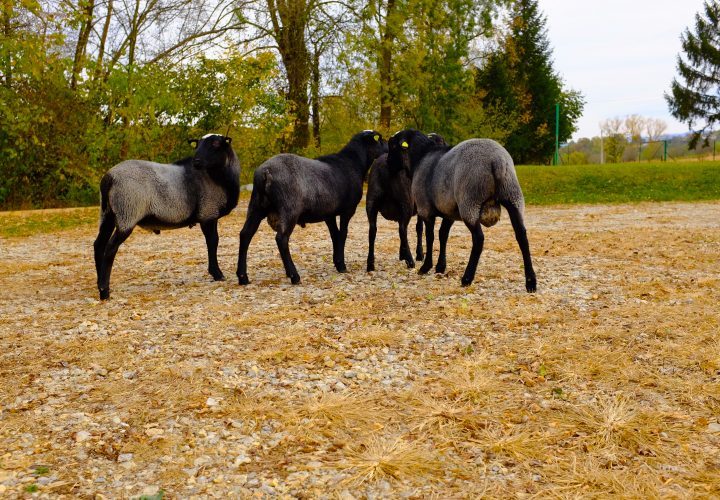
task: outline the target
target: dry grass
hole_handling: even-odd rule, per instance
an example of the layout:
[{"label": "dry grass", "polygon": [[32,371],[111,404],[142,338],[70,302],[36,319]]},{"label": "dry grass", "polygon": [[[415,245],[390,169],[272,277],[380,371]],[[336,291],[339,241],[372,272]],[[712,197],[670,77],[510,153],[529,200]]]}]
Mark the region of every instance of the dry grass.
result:
[{"label": "dry grass", "polygon": [[220,263],[230,280],[217,284],[206,277],[204,242],[198,230],[134,235],[120,251],[113,276],[113,300],[97,302],[91,254],[94,225],[41,235],[0,239],[0,497],[20,497],[31,484],[50,497],[135,497],[161,487],[171,498],[197,496],[331,498],[374,497],[711,498],[720,497],[720,270],[720,204],[658,204],[528,208],[529,233],[539,280],[538,294],[524,293],[521,259],[506,217],[488,232],[476,283],[464,289],[458,283],[470,245],[466,232],[459,225],[451,232],[446,276],[419,276],[397,261],[396,226],[381,221],[377,244],[377,273],[365,274],[366,222],[360,212],[351,224],[347,258],[350,274],[333,272],[326,229],[316,224],[293,234],[292,249],[304,283],[295,287],[286,283],[271,231],[264,225],[250,248],[250,286],[241,289],[233,279],[238,231],[244,219],[242,208],[221,223]]}]

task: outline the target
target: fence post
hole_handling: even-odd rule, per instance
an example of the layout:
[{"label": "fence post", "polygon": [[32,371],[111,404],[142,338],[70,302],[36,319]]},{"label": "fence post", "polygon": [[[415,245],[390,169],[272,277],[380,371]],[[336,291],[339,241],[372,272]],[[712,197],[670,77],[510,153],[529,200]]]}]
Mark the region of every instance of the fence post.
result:
[{"label": "fence post", "polygon": [[668,141],[667,140],[663,140],[664,148],[663,157],[663,161],[667,161],[667,145]]},{"label": "fence post", "polygon": [[560,104],[556,102],[555,109],[555,146],[554,165],[559,165],[559,120],[560,112],[559,114]]}]

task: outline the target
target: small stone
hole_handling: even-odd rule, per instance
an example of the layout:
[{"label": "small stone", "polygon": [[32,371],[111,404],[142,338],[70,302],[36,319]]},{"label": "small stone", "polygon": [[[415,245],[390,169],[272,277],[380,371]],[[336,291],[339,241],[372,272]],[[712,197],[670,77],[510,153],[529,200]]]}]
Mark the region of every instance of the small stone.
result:
[{"label": "small stone", "polygon": [[146,435],[150,437],[154,437],[159,436],[163,434],[163,429],[153,427],[145,430]]},{"label": "small stone", "polygon": [[91,434],[89,432],[85,431],[78,431],[75,435],[75,441],[79,443],[89,440],[91,438]]},{"label": "small stone", "polygon": [[123,378],[130,380],[135,379],[137,375],[137,372],[133,370],[123,371]]},{"label": "small stone", "polygon": [[159,487],[154,485],[150,485],[152,486],[146,486],[142,491],[142,496],[147,496],[147,497],[156,495],[159,491]]},{"label": "small stone", "polygon": [[212,397],[209,397],[206,402],[206,405],[209,407],[219,406],[219,401],[216,399]]},{"label": "small stone", "polygon": [[351,370],[348,370],[344,372],[344,377],[347,378],[352,379],[356,377],[357,375],[355,371]]},{"label": "small stone", "polygon": [[124,454],[119,454],[117,460],[118,463],[128,462],[132,460],[134,455],[132,454],[134,453],[122,453]]},{"label": "small stone", "polygon": [[252,460],[244,454],[240,454],[235,458],[234,463],[235,467],[238,467],[243,464],[250,463]]},{"label": "small stone", "polygon": [[720,423],[714,422],[715,423],[710,423],[707,428],[708,431],[714,433],[720,433]]}]

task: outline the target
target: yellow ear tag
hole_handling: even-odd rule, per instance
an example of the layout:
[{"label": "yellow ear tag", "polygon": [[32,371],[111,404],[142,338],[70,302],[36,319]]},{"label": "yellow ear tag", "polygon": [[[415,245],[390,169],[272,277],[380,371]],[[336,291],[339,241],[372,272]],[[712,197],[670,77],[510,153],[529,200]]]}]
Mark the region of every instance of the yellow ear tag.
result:
[{"label": "yellow ear tag", "polygon": [[401,144],[402,147],[406,149],[409,147],[408,143],[405,141],[404,140]]},{"label": "yellow ear tag", "polygon": [[374,139],[376,142],[379,141],[380,136],[376,134],[375,136],[374,134]]}]

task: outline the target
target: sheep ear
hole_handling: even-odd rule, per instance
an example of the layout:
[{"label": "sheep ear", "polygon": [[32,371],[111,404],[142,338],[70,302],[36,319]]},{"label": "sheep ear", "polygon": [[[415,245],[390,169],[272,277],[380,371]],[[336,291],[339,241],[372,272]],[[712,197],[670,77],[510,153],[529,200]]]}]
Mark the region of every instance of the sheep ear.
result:
[{"label": "sheep ear", "polygon": [[232,140],[233,139],[229,137],[225,137],[225,141],[228,145],[231,144]]},{"label": "sheep ear", "polygon": [[197,148],[199,142],[198,139],[188,139],[188,144],[190,144],[193,148]]}]

